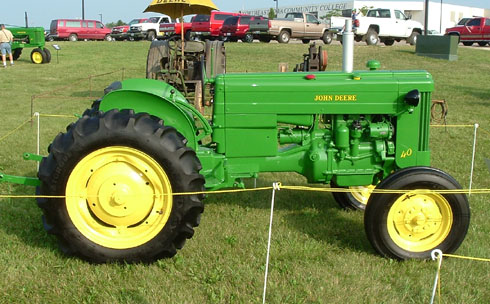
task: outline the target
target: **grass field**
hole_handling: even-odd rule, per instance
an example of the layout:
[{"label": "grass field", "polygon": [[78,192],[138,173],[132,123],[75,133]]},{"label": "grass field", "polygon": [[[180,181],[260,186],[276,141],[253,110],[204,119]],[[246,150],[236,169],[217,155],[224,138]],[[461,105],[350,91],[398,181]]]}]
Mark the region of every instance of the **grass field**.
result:
[{"label": "grass field", "polygon": [[[205,212],[195,235],[175,257],[148,265],[92,265],[81,260],[64,256],[58,249],[56,240],[45,233],[41,221],[41,212],[33,199],[1,199],[0,207],[0,303],[260,303],[262,298],[271,192],[248,192],[239,194],[209,195],[205,201]],[[277,192],[267,298],[267,303],[429,303],[436,266],[435,262],[418,260],[399,262],[377,256],[364,234],[363,213],[340,210],[330,194],[315,192],[293,192],[284,190]],[[68,114],[82,113],[108,84],[123,77],[144,77],[148,42],[60,42],[59,64],[54,49],[52,63],[43,65],[31,65],[27,49],[13,68],[0,69],[0,86],[2,109],[0,116],[0,168],[6,174],[36,176],[36,163],[22,160],[22,152],[36,152],[36,126],[26,123],[8,137],[9,132],[30,119],[32,96],[46,95],[34,98],[32,110],[44,114]],[[367,59],[381,60],[382,69],[426,69],[434,76],[435,84],[434,99],[446,99],[449,104],[448,123],[458,125],[480,124],[473,188],[490,189],[490,174],[484,160],[490,158],[490,86],[490,52],[476,49],[459,48],[459,61],[452,62],[416,56],[412,47],[403,44],[390,47],[355,46],[355,69],[364,69]],[[490,263],[446,258],[441,271],[442,303],[488,303],[490,296]],[[278,70],[278,62],[287,62],[291,70],[307,50],[307,45],[251,44],[227,44],[227,72],[268,72]],[[432,165],[451,173],[466,189],[469,184],[473,128],[433,128],[431,132]],[[470,198],[472,217],[467,237],[456,253],[464,256],[490,258],[489,195],[473,194]],[[41,121],[41,153],[45,155],[48,144],[76,118],[42,116]],[[258,186],[269,186],[276,180],[288,185],[305,185],[305,179],[295,174],[263,174],[258,181]],[[341,70],[341,45],[329,45],[327,49],[329,56],[328,70]],[[0,183],[0,194],[34,194],[34,188]],[[87,80],[88,76],[109,73],[115,73]]]}]

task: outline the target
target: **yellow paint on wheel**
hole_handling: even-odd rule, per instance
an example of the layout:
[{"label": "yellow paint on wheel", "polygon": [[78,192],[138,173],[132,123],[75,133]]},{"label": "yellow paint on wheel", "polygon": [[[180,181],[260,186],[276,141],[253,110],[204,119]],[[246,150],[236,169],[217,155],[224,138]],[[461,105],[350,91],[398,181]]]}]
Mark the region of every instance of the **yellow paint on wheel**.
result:
[{"label": "yellow paint on wheel", "polygon": [[37,51],[33,51],[35,52],[32,52],[31,56],[33,63],[37,64],[41,64],[43,61],[43,57],[41,53]]},{"label": "yellow paint on wheel", "polygon": [[399,197],[392,206],[389,211],[387,221],[388,232],[390,237],[396,245],[405,250],[413,252],[421,252],[433,249],[442,243],[449,234],[453,221],[453,215],[451,207],[448,201],[441,194],[423,194],[407,193]]},{"label": "yellow paint on wheel", "polygon": [[97,150],[84,157],[75,167],[69,177],[66,188],[66,205],[69,216],[74,225],[86,238],[99,245],[107,248],[120,249],[134,248],[146,243],[155,237],[165,226],[171,213],[173,200],[170,180],[162,167],[150,156],[136,149],[120,146],[114,146]]},{"label": "yellow paint on wheel", "polygon": [[356,191],[351,192],[352,196],[360,203],[363,205],[366,205],[371,194],[372,190],[374,190],[376,186],[374,185],[370,185],[366,186],[352,186],[348,188]]}]

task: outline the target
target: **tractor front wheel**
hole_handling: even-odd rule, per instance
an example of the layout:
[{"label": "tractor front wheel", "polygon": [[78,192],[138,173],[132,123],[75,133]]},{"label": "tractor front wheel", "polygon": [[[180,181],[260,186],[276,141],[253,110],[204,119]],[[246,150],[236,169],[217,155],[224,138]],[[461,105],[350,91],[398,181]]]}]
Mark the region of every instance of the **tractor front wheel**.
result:
[{"label": "tractor front wheel", "polygon": [[[331,192],[335,200],[339,205],[341,207],[345,209],[356,210],[360,210],[365,211],[366,207],[371,191],[376,187],[373,185],[366,186],[354,186],[349,188],[353,192]],[[339,187],[332,182],[332,187],[334,188]]]},{"label": "tractor front wheel", "polygon": [[32,63],[37,64],[41,64],[46,62],[47,61],[46,54],[43,50],[39,48],[35,48],[31,53],[31,59]]},{"label": "tractor front wheel", "polygon": [[58,198],[38,198],[38,205],[42,209],[45,228],[58,238],[60,246],[65,253],[75,255],[94,263],[113,262],[150,262],[160,258],[173,256],[194,233],[194,227],[198,226],[203,208],[201,193],[173,197],[174,193],[203,191],[204,179],[199,173],[201,166],[193,150],[185,146],[183,136],[172,127],[164,126],[158,118],[143,113],[135,114],[129,110],[112,110],[105,113],[98,113],[91,117],[85,116],[67,128],[67,132],[57,136],[49,148],[49,156],[42,160],[38,174],[41,184],[37,192],[42,195],[62,197]]},{"label": "tractor front wheel", "polygon": [[470,219],[470,210],[467,198],[464,194],[454,193],[449,194],[437,192],[443,190],[456,190],[462,188],[450,175],[437,169],[426,167],[411,167],[396,172],[389,176],[376,186],[376,190],[401,190],[405,193],[372,193],[367,204],[364,219],[366,234],[373,247],[383,256],[400,260],[415,258],[428,259],[434,249],[439,249],[444,253],[452,253],[460,246],[467,232]]}]

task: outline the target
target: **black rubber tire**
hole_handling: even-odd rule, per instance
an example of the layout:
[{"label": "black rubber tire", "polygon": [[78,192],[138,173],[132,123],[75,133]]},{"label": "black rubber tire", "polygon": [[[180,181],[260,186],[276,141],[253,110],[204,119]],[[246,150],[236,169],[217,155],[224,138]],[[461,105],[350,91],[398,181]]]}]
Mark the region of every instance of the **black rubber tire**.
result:
[{"label": "black rubber tire", "polygon": [[387,39],[386,41],[385,39],[383,43],[387,46],[392,46],[394,44],[395,40],[393,39]]},{"label": "black rubber tire", "polygon": [[408,37],[407,42],[411,45],[413,46],[416,45],[417,39],[420,34],[419,32],[412,32],[412,34]]},{"label": "black rubber tire", "polygon": [[369,29],[366,35],[366,44],[369,45],[377,45],[379,41],[378,33],[373,29]]},{"label": "black rubber tire", "polygon": [[13,58],[13,60],[16,60],[21,56],[23,48],[22,50],[22,48],[18,48],[14,50],[13,50],[12,54]]},{"label": "black rubber tire", "polygon": [[327,45],[331,44],[333,39],[332,34],[328,32],[324,32],[322,39],[323,43]]},{"label": "black rubber tire", "polygon": [[309,44],[310,43],[310,39],[302,39],[302,43],[305,44]]},{"label": "black rubber tire", "polygon": [[[30,56],[31,60],[32,63],[37,64],[41,64],[46,62],[46,54],[43,50],[39,48],[34,48],[36,49],[33,49]],[[35,56],[36,56],[39,55],[41,56],[41,62],[36,62],[35,60]]]},{"label": "black rubber tire", "polygon": [[78,36],[75,34],[70,34],[68,38],[68,40],[74,42],[78,40]]},{"label": "black rubber tire", "polygon": [[43,50],[45,54],[45,57],[46,61],[42,63],[50,63],[51,61],[52,56],[51,55],[51,51],[50,53],[49,49],[45,48]]},{"label": "black rubber tire", "polygon": [[[427,250],[417,252],[404,249],[397,245],[388,232],[388,215],[396,200],[405,194],[387,194],[373,193],[370,197],[367,205],[364,217],[365,230],[368,238],[375,250],[383,256],[400,260],[416,258],[423,259],[429,259],[432,250],[439,249],[444,253],[452,253],[458,248],[464,239],[468,229],[470,220],[470,209],[466,195],[462,194],[441,194],[442,198],[446,200],[449,205],[452,218],[450,229],[442,241]],[[428,167],[409,167],[396,172],[389,176],[377,185],[376,189],[406,190],[417,189],[444,190],[457,189],[461,189],[459,183],[446,173],[440,170]],[[442,219],[443,222],[449,219]]]},{"label": "black rubber tire", "polygon": [[104,38],[105,41],[112,41],[113,39],[110,34],[107,34]]},{"label": "black rubber tire", "polygon": [[[159,164],[168,176],[173,193],[204,191],[204,177],[198,173],[202,166],[193,150],[185,146],[182,135],[173,128],[166,126],[157,118],[144,113],[135,114],[130,110],[112,110],[92,117],[85,116],[69,126],[67,132],[59,134],[50,146],[50,154],[41,161],[38,176],[41,181],[41,185],[36,192],[42,195],[64,195],[68,179],[74,168],[85,156],[104,147],[121,146],[134,148],[147,154]],[[174,256],[177,249],[181,249],[187,239],[193,236],[195,227],[199,225],[200,217],[204,207],[202,202],[203,194],[174,196],[171,213],[164,227],[150,240],[136,247],[119,249],[108,248],[91,241],[77,229],[68,213],[65,198],[50,199],[38,198],[38,206],[43,210],[43,220],[47,231],[58,238],[61,249],[66,253],[95,263],[118,262],[151,262],[161,258]],[[96,216],[92,215],[96,221]]]},{"label": "black rubber tire", "polygon": [[192,37],[191,38],[191,33],[192,33],[189,29],[186,33],[185,31],[184,37],[185,41],[190,41]]},{"label": "black rubber tire", "polygon": [[[366,207],[366,206],[365,202],[364,204],[353,196],[353,194],[349,192],[332,192],[332,195],[337,203],[338,203],[340,207],[346,210],[356,210],[365,211]],[[333,182],[332,181],[331,186],[333,188],[338,188],[340,187]]]},{"label": "black rubber tire", "polygon": [[469,42],[463,41],[465,42],[462,42],[464,46],[471,46],[475,43],[473,42]]},{"label": "black rubber tire", "polygon": [[246,33],[244,37],[240,40],[242,40],[242,42],[247,43],[252,43],[254,39],[253,34],[249,33]]},{"label": "black rubber tire", "polygon": [[148,53],[147,57],[146,72],[146,79],[158,79],[158,74],[162,68],[161,60],[165,57],[169,58],[169,53],[170,49],[168,40],[160,41],[162,40],[156,40],[151,43]]},{"label": "black rubber tire", "polygon": [[156,36],[156,33],[153,31],[149,31],[147,35],[147,40],[149,41],[151,41],[155,40]]},{"label": "black rubber tire", "polygon": [[478,45],[481,47],[483,47],[487,45],[487,42],[478,42]]},{"label": "black rubber tire", "polygon": [[279,34],[277,38],[277,40],[280,44],[281,43],[287,44],[289,41],[291,36],[289,32],[285,30],[282,30]]}]

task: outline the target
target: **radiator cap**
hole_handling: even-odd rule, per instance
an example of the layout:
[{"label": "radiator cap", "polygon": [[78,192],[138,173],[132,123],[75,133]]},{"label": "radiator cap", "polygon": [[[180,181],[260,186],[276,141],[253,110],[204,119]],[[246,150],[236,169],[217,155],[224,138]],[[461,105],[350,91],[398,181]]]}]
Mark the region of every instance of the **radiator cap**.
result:
[{"label": "radiator cap", "polygon": [[379,61],[375,60],[369,60],[366,65],[366,67],[367,67],[371,70],[376,70],[380,68],[380,66],[381,66]]}]

